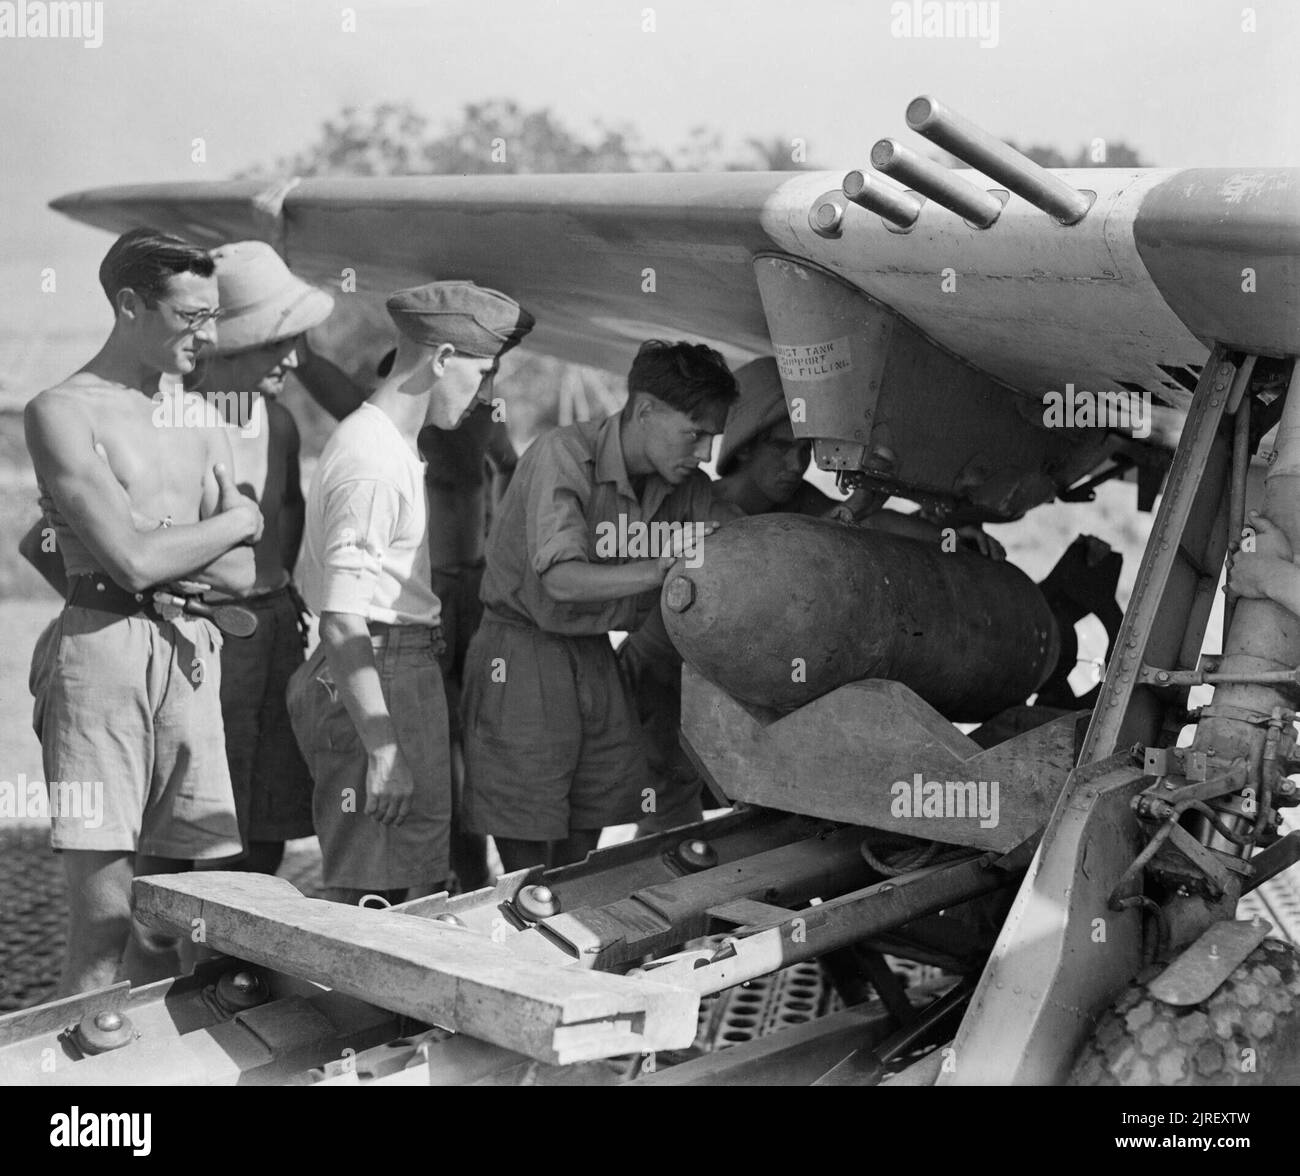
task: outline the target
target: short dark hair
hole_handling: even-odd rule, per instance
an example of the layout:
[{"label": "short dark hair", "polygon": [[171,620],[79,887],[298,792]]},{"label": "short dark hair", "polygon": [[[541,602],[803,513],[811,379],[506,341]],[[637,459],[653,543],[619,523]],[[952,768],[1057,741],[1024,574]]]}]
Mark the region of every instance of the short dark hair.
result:
[{"label": "short dark hair", "polygon": [[707,345],[651,339],[642,344],[634,360],[628,377],[629,409],[637,393],[646,393],[697,421],[722,412],[738,399],[739,392],[736,381],[721,354]]},{"label": "short dark hair", "polygon": [[203,277],[210,277],[215,271],[215,264],[208,251],[182,238],[151,228],[144,227],[132,230],[119,237],[110,248],[99,267],[99,281],[116,312],[116,296],[124,288],[133,289],[148,302],[153,303],[164,293],[171,276],[189,271]]}]

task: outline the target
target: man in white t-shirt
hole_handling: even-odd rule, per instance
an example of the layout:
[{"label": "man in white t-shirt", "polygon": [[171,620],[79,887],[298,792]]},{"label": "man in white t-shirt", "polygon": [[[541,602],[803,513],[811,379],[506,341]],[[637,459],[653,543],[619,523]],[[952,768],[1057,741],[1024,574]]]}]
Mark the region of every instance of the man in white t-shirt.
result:
[{"label": "man in white t-shirt", "polygon": [[288,705],[296,736],[315,780],[313,813],[322,848],[324,882],[329,899],[353,903],[371,892],[399,902],[412,887],[427,892],[446,878],[450,813],[450,758],[446,701],[437,656],[441,647],[439,602],[431,587],[424,466],[415,439],[426,421],[443,428],[456,428],[478,401],[489,401],[499,357],[531,330],[533,318],[506,295],[465,282],[439,282],[393,294],[386,304],[399,333],[393,369],[364,404],[342,421],[323,451],[308,495],[303,549],[297,567],[306,602],[320,617],[320,647],[292,678]]}]

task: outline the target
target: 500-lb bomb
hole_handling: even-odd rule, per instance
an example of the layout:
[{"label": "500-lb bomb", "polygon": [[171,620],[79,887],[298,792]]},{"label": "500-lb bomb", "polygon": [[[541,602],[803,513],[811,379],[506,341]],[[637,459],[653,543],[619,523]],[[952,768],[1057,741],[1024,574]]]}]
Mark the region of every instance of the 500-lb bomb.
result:
[{"label": "500-lb bomb", "polygon": [[788,712],[850,681],[881,677],[903,682],[952,721],[981,721],[1021,702],[1046,680],[1055,666],[1060,649],[1057,623],[1037,586],[1017,568],[968,553],[943,551],[940,545],[866,529],[790,515],[768,515],[739,520],[705,538],[693,569],[680,562],[668,574],[661,599],[669,636],[688,664],[741,701]]}]

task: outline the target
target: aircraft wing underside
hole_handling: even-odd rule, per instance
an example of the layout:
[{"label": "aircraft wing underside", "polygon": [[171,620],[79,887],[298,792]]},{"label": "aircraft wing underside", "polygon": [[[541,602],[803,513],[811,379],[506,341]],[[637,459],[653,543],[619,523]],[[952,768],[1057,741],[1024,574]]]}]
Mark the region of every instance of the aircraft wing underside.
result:
[{"label": "aircraft wing underside", "polygon": [[[148,222],[212,242],[281,233],[290,261],[301,274],[337,290],[351,269],[362,297],[434,278],[467,276],[504,289],[534,310],[540,321],[530,346],[564,358],[622,371],[638,340],[664,332],[714,340],[736,357],[771,351],[751,264],[762,251],[795,255],[840,275],[908,320],[938,344],[1034,399],[1068,381],[1097,392],[1129,382],[1172,404],[1186,403],[1187,380],[1165,369],[1195,369],[1204,359],[1217,310],[1228,342],[1279,355],[1296,351],[1300,326],[1288,312],[1300,290],[1300,169],[1185,171],[1093,169],[1055,174],[1097,196],[1086,219],[1067,228],[1014,195],[992,229],[975,229],[939,205],[927,206],[911,232],[895,232],[880,218],[850,205],[840,240],[824,240],[809,227],[808,212],[819,196],[839,187],[836,173],[766,173],[425,177],[302,180],[284,197],[280,225],[254,211],[260,182],[153,185],[106,189],[64,197],[54,206],[72,217],[118,231]],[[1245,268],[1256,270],[1254,297],[1242,289]],[[1240,319],[1264,320],[1255,337]]]},{"label": "aircraft wing underside", "polygon": [[[386,292],[435,279],[465,277],[510,293],[538,317],[530,349],[623,374],[640,341],[653,336],[712,342],[735,365],[773,351],[772,307],[762,300],[759,277],[786,258],[812,284],[847,287],[860,313],[903,323],[913,355],[946,356],[939,367],[908,369],[894,399],[917,431],[926,414],[944,416],[959,433],[975,418],[987,427],[980,447],[1019,446],[1002,475],[957,466],[931,478],[936,454],[914,453],[911,470],[893,469],[893,485],[967,498],[971,479],[988,483],[981,504],[994,516],[1011,517],[1082,475],[1104,456],[1096,435],[1034,439],[1006,411],[1032,424],[1043,420],[1038,404],[1052,390],[1146,394],[1177,427],[1212,342],[1263,356],[1300,353],[1300,169],[1091,169],[1053,173],[1092,201],[1082,220],[1066,226],[1020,197],[989,187],[1006,205],[992,227],[979,229],[937,202],[926,202],[907,231],[844,199],[838,173],[443,176],[147,185],[96,190],[60,198],[52,207],[76,219],[118,231],[147,223],[211,243],[255,237],[274,241],[302,276],[377,308]],[[836,234],[816,231],[812,214],[831,200],[840,209]],[[962,371],[970,372],[992,400],[965,402]],[[824,468],[854,468],[864,463],[860,445],[854,458],[817,458]],[[954,172],[979,186],[978,172]]]}]

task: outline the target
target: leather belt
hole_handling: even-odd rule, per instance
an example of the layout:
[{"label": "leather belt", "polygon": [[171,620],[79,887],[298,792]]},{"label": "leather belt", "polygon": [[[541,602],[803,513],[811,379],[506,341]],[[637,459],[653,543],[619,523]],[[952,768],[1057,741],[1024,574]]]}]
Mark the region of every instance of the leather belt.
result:
[{"label": "leather belt", "polygon": [[385,645],[394,640],[400,640],[405,634],[410,634],[416,639],[425,638],[433,648],[436,655],[441,656],[446,653],[446,644],[441,625],[430,626],[403,624],[394,624],[373,620],[367,620],[367,626],[370,636]]},{"label": "leather belt", "polygon": [[94,573],[70,577],[67,605],[88,608],[124,617],[144,616],[157,621],[161,619],[154,606],[152,592],[132,593],[123,588],[106,575]]},{"label": "leather belt", "polygon": [[123,617],[142,616],[160,623],[166,618],[158,610],[156,596],[162,596],[164,608],[174,606],[188,615],[201,617],[211,621],[225,634],[237,637],[247,637],[257,630],[258,620],[253,612],[239,605],[220,603],[208,605],[200,596],[182,596],[167,588],[156,589],[152,588],[140,593],[132,593],[117,584],[104,573],[76,575],[70,580],[67,604],[96,610]]}]

